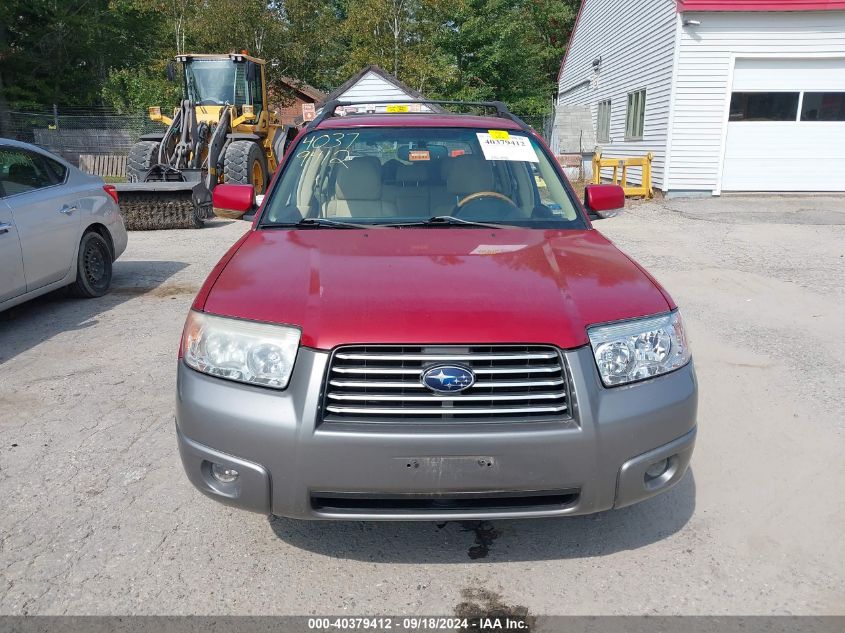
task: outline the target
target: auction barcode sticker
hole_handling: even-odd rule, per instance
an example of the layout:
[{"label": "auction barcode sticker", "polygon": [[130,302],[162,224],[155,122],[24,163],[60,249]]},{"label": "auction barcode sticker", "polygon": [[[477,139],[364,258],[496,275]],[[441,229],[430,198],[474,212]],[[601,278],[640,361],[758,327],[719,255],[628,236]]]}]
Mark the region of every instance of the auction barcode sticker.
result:
[{"label": "auction barcode sticker", "polygon": [[485,159],[489,161],[496,161],[501,160],[527,162],[539,162],[539,159],[528,138],[524,136],[510,135],[507,139],[495,138],[489,133],[478,132],[477,135]]}]

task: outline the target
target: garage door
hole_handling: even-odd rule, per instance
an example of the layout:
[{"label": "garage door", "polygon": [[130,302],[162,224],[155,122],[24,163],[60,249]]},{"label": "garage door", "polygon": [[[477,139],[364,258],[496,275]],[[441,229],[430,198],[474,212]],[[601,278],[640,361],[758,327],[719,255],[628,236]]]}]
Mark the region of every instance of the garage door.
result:
[{"label": "garage door", "polygon": [[845,191],[845,58],[839,59],[737,59],[731,97],[722,182],[722,191]]}]

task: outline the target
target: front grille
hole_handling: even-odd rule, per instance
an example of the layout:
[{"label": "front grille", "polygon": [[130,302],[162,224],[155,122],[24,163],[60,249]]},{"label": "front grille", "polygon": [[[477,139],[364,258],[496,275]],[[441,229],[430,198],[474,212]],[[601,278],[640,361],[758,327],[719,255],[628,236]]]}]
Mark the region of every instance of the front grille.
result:
[{"label": "front grille", "polygon": [[[399,418],[426,421],[463,419],[467,420],[494,421],[568,417],[569,409],[566,374],[560,353],[556,348],[548,346],[359,346],[338,348],[331,358],[324,402],[324,421],[387,421]],[[465,391],[445,394],[436,393],[425,387],[421,380],[421,374],[430,367],[442,364],[462,366],[471,369],[477,378],[475,384]]]},{"label": "front grille", "polygon": [[449,495],[401,494],[386,495],[351,493],[332,493],[316,492],[311,494],[311,505],[314,510],[334,513],[367,514],[436,513],[489,512],[559,510],[575,505],[579,499],[580,490],[555,490],[553,491],[531,491],[493,494],[475,493]]}]

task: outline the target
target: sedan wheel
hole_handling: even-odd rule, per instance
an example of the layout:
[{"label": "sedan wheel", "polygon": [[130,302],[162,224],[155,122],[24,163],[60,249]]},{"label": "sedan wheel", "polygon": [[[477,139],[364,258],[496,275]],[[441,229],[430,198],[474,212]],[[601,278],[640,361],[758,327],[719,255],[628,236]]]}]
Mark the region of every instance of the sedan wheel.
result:
[{"label": "sedan wheel", "polygon": [[77,264],[77,279],[73,286],[74,293],[79,296],[88,298],[99,297],[107,293],[111,285],[112,271],[112,262],[111,251],[105,239],[97,233],[89,232],[84,235],[80,243]]}]

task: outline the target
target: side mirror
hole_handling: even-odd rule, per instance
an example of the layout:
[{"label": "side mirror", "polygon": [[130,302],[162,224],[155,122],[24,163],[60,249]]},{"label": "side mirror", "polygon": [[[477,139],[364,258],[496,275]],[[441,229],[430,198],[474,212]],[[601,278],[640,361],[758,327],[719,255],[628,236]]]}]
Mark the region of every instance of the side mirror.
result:
[{"label": "side mirror", "polygon": [[171,82],[174,82],[176,78],[176,69],[175,62],[171,60],[167,64],[166,68],[166,72],[167,80]]},{"label": "side mirror", "polygon": [[217,184],[212,191],[213,207],[214,213],[219,217],[229,219],[239,219],[246,213],[253,211],[256,205],[254,185],[236,184]]},{"label": "side mirror", "polygon": [[596,185],[588,185],[585,189],[585,197],[584,204],[588,212],[590,219],[595,220],[607,217],[612,217],[613,213],[607,216],[601,214],[600,212],[612,211],[622,209],[625,203],[625,195],[624,190],[621,186],[612,184],[598,184]]}]

